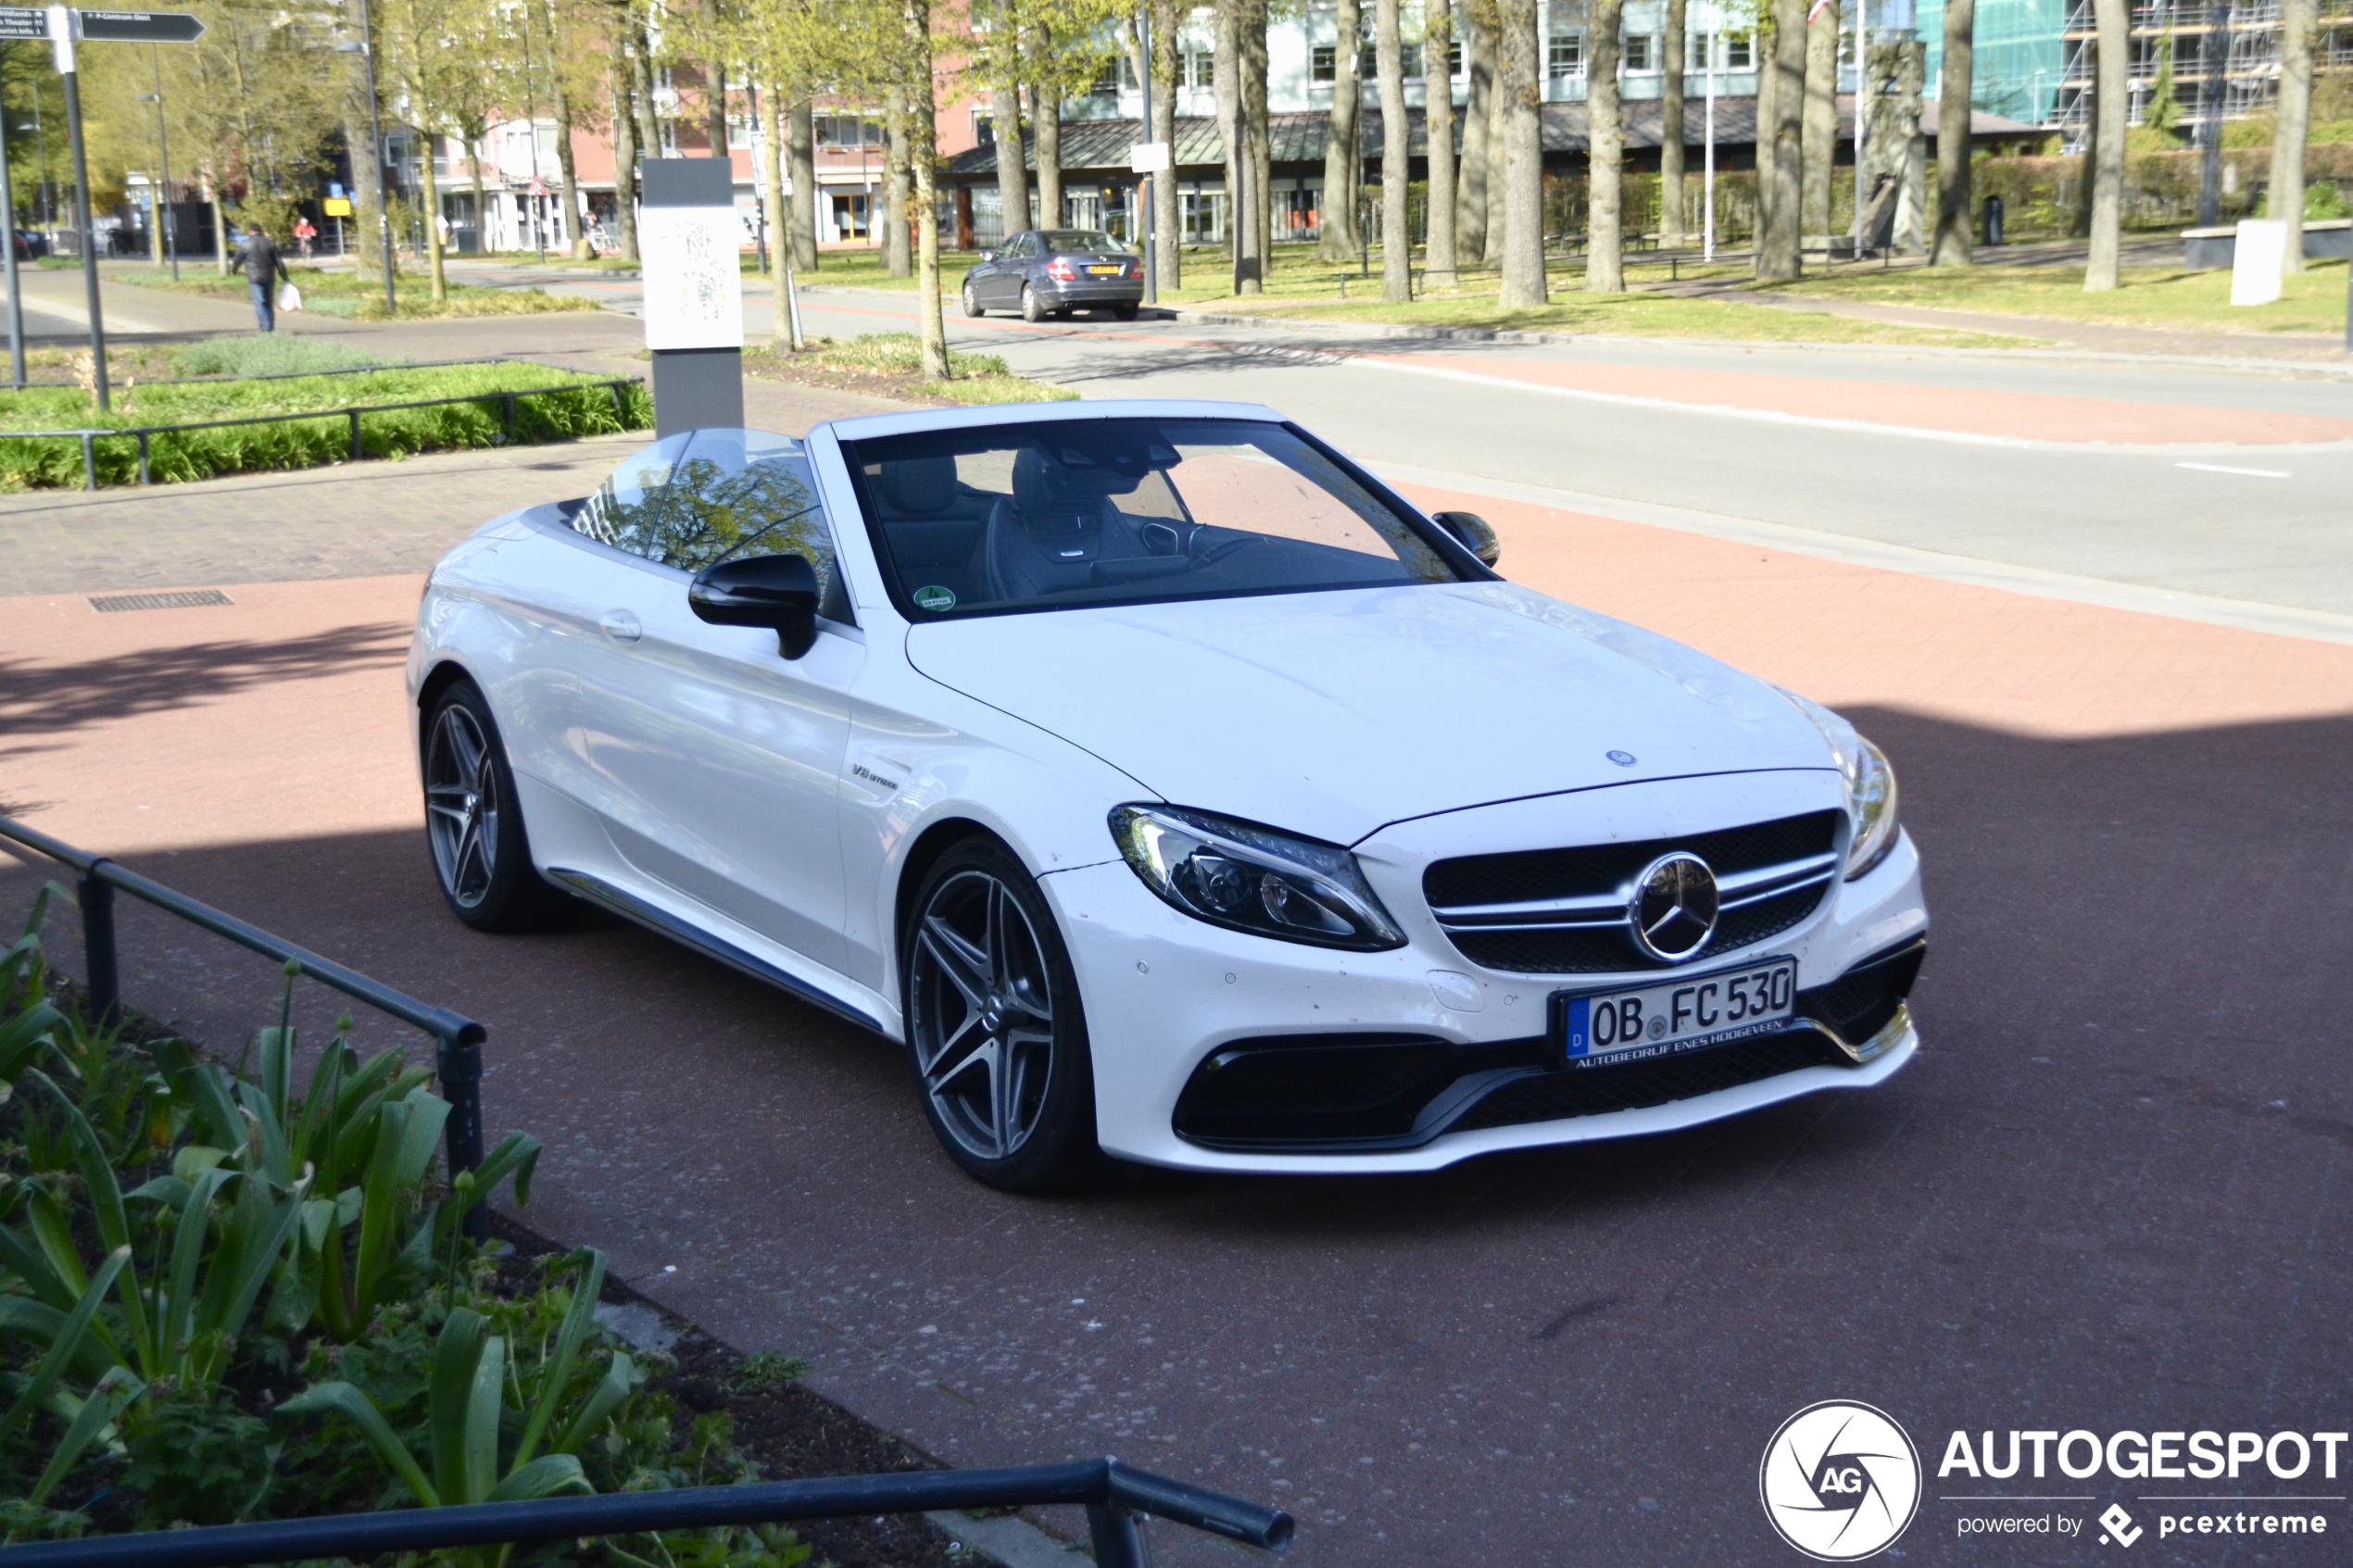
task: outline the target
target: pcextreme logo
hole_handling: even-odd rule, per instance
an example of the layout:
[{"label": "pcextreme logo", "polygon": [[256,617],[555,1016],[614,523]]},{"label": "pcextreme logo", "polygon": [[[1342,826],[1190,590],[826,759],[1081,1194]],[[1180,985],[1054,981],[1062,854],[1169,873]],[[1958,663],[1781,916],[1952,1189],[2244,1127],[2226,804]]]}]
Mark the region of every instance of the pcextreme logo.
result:
[{"label": "pcextreme logo", "polygon": [[1851,1401],[1827,1400],[1805,1408],[1785,1421],[1767,1446],[1759,1471],[1760,1498],[1768,1521],[1789,1546],[1818,1562],[1856,1562],[1881,1552],[1900,1537],[1917,1512],[1922,1487],[1922,1465],[1912,1441],[1898,1422],[1874,1407]]}]

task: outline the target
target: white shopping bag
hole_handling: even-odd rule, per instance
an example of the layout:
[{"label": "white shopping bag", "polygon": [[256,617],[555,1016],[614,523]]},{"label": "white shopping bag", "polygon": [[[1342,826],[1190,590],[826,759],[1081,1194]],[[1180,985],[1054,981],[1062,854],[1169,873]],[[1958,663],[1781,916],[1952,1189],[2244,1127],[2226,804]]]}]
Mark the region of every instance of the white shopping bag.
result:
[{"label": "white shopping bag", "polygon": [[282,311],[298,312],[303,309],[302,299],[298,289],[289,282],[281,284],[277,297],[277,308]]}]

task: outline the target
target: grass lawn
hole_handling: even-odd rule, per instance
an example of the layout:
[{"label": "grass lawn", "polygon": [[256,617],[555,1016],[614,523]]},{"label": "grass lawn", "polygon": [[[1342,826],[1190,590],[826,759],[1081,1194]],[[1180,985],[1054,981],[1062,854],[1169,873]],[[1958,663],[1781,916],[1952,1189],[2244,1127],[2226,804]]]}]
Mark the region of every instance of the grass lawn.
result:
[{"label": "grass lawn", "polygon": [[2157,268],[2125,269],[2115,292],[2086,294],[2081,267],[1992,266],[1861,270],[1776,286],[1782,293],[1884,304],[2047,318],[2062,320],[2207,332],[2296,332],[2342,334],[2346,324],[2347,280],[2345,261],[2309,262],[2307,272],[2284,279],[2281,299],[2262,307],[2232,307],[2230,271]]},{"label": "grass lawn", "polygon": [[[593,310],[600,307],[592,300],[549,295],[539,289],[491,288],[449,282],[445,301],[430,300],[428,279],[421,273],[405,272],[396,277],[397,318],[405,320]],[[305,309],[357,320],[386,320],[381,280],[361,277],[355,271],[334,271],[290,266],[289,276],[303,296]],[[212,271],[183,267],[182,277],[175,282],[168,272],[128,272],[114,281],[133,286],[230,299],[242,304],[249,298],[247,282],[241,270],[223,277]]]},{"label": "grass lawn", "polygon": [[1498,306],[1494,295],[1430,297],[1402,305],[1372,300],[1258,307],[1256,312],[1288,319],[1611,335],[1694,338],[1764,342],[1870,343],[1929,346],[1998,347],[2035,346],[2033,340],[1967,331],[1915,327],[1643,292],[1591,295],[1555,280],[1551,302],[1541,307],[1506,310]]},{"label": "grass lawn", "polygon": [[911,332],[868,334],[850,340],[814,338],[797,355],[780,343],[768,349],[745,352],[743,368],[751,375],[859,393],[903,402],[936,405],[986,405],[1072,400],[1078,395],[1065,388],[1013,375],[1001,357],[950,352],[950,381],[927,381],[922,375],[919,339]]},{"label": "grass lawn", "polygon": [[[150,438],[150,472],[157,483],[195,480],[242,471],[307,468],[350,459],[349,419],[333,409],[440,397],[487,395],[487,401],[367,414],[360,420],[362,455],[379,458],[431,450],[547,442],[650,426],[651,399],[641,385],[623,389],[619,401],[593,377],[523,361],[477,365],[413,369],[394,368],[341,375],[118,387],[111,412],[99,416],[80,387],[44,386],[0,394],[0,429],[25,430],[159,426],[266,414],[322,412],[318,420],[157,433]],[[84,480],[78,441],[37,439],[0,440],[0,490],[79,486]],[[138,446],[130,436],[96,440],[94,453],[100,484],[136,483]],[[510,433],[499,393],[566,386],[576,382],[581,390],[517,399]]]}]

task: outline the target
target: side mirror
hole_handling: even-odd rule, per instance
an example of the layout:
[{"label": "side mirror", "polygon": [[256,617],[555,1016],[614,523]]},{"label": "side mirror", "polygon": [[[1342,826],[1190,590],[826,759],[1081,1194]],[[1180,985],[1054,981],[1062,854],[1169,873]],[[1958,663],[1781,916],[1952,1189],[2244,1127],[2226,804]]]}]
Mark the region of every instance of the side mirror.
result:
[{"label": "side mirror", "polygon": [[1433,520],[1449,532],[1484,565],[1494,569],[1500,558],[1500,542],[1492,528],[1478,515],[1463,511],[1432,513]]},{"label": "side mirror", "polygon": [[766,627],[776,631],[781,657],[797,660],[813,646],[820,587],[814,568],[807,558],[795,555],[744,558],[714,565],[695,577],[688,593],[690,608],[698,619],[712,624]]}]

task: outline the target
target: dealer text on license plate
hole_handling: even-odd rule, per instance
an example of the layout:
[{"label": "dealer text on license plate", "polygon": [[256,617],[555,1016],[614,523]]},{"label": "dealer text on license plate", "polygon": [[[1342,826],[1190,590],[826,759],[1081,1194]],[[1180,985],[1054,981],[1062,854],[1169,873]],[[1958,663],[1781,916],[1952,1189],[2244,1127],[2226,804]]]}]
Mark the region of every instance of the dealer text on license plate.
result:
[{"label": "dealer text on license plate", "polygon": [[1796,960],[1780,957],[1740,969],[1597,994],[1555,993],[1552,1006],[1554,1041],[1567,1067],[1579,1068],[1646,1059],[1705,1047],[1777,1028],[1793,1015]]}]

